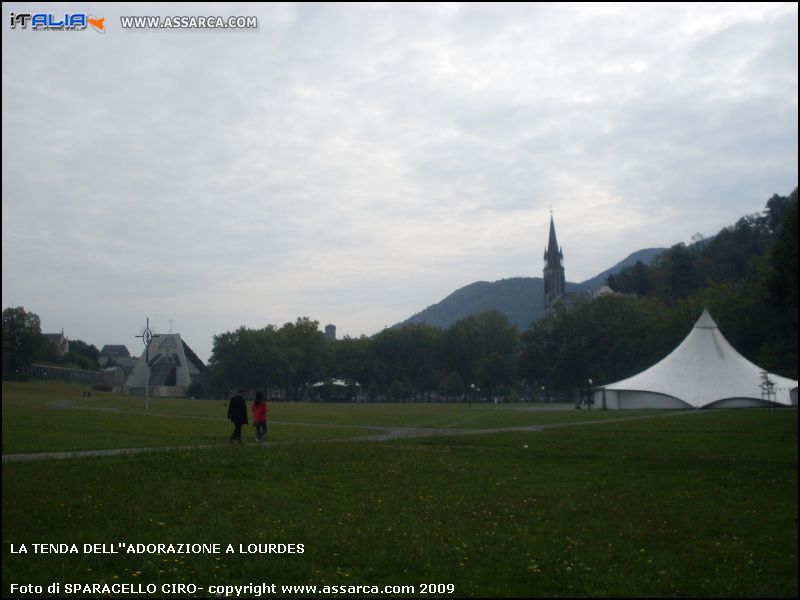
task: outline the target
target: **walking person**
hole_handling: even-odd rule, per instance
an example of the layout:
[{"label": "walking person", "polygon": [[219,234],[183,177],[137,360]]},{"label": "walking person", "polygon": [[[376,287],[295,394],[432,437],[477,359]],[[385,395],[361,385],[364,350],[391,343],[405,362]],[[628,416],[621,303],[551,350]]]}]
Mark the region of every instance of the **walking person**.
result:
[{"label": "walking person", "polygon": [[245,400],[243,399],[244,389],[239,389],[235,395],[230,398],[228,407],[227,418],[234,423],[234,430],[229,438],[231,445],[235,442],[242,443],[241,432],[242,426],[248,423],[247,409]]},{"label": "walking person", "polygon": [[267,403],[264,399],[263,391],[257,391],[255,400],[252,405],[251,410],[253,414],[253,423],[256,428],[256,438],[258,443],[262,443],[267,429],[267,421],[266,421],[268,409]]}]

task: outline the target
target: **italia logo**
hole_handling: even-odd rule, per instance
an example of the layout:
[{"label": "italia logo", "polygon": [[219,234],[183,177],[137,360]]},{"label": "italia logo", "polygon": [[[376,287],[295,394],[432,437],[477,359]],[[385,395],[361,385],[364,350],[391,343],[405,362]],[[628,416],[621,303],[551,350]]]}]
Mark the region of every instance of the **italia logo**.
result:
[{"label": "italia logo", "polygon": [[10,29],[28,29],[28,25],[32,31],[84,31],[89,26],[97,32],[102,34],[106,34],[105,18],[83,13],[67,13],[63,14],[43,13],[10,13]]},{"label": "italia logo", "polygon": [[104,23],[105,19],[104,17],[98,18],[91,15],[88,18],[88,22],[94,30],[101,34],[105,34],[107,30],[106,29]]}]

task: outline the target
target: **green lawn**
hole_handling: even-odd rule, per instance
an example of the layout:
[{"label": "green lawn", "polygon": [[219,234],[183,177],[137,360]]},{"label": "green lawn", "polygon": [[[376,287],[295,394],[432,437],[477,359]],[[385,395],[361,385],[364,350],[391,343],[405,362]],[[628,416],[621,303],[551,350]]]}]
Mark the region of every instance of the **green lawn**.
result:
[{"label": "green lawn", "polygon": [[[154,446],[201,445],[225,441],[231,428],[225,420],[227,401],[150,398],[147,411],[144,398],[94,391],[91,397],[85,397],[86,386],[48,382],[11,383],[3,382],[3,453],[43,452]],[[364,436],[367,432],[356,427],[420,427],[482,429],[619,418],[621,414],[608,411],[562,411],[554,412],[532,411],[530,406],[515,404],[502,405],[419,403],[333,404],[272,402],[269,411],[269,441],[287,441]],[[626,411],[624,417],[649,413],[654,411]],[[245,428],[245,435],[254,433],[252,428]]]},{"label": "green lawn", "polygon": [[[84,397],[85,386],[47,382],[13,383],[4,382],[2,402],[3,414],[3,454],[97,449],[203,445],[226,442],[233,428],[226,420],[227,402],[151,398],[146,412],[144,398],[94,391],[91,397]],[[364,429],[275,423],[269,427],[269,441],[276,442],[339,438],[364,435]],[[245,427],[243,437],[254,439],[253,427]]]},{"label": "green lawn", "polygon": [[[285,444],[168,451],[156,454],[10,463],[3,464],[3,594],[8,596],[11,582],[47,584],[54,581],[147,583],[192,582],[199,585],[259,583],[333,585],[386,585],[455,584],[455,596],[485,597],[576,596],[797,596],[797,414],[796,410],[708,412],[544,431],[419,438],[386,442],[323,442],[306,433],[322,431],[327,438],[347,429],[274,425],[275,438],[285,426]],[[306,552],[292,555],[19,555],[10,553],[10,545],[41,543],[301,543]],[[224,421],[185,418],[179,401],[165,401],[158,411],[176,410],[184,419],[59,409],[68,422],[70,446],[83,428],[83,447],[104,447],[97,439],[124,415],[126,428],[140,423],[138,442],[157,446],[166,434],[153,422],[216,428],[206,433],[224,439],[229,429]],[[362,424],[416,424],[425,419],[461,418],[468,407],[404,406],[286,405],[286,419],[326,423],[362,411]],[[58,420],[28,428],[19,392],[3,386],[3,435],[16,436],[19,447],[41,427],[60,428]],[[486,406],[487,421],[518,413],[525,419],[536,415]],[[225,415],[221,403],[210,403],[199,416]],[[586,418],[587,413],[574,411],[558,418]],[[43,387],[38,402],[46,407],[49,390]],[[591,416],[628,416],[594,411]],[[276,403],[273,416],[284,408]]]}]

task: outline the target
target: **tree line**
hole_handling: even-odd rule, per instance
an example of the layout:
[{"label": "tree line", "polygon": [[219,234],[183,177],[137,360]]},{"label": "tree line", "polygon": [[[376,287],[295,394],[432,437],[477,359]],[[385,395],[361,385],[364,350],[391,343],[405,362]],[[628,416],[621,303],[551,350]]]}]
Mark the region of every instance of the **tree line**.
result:
[{"label": "tree line", "polygon": [[512,382],[517,359],[519,339],[517,330],[501,312],[491,311],[463,319],[446,330],[418,324],[386,329],[374,336],[328,340],[319,329],[319,323],[304,316],[279,328],[271,325],[260,329],[242,328],[214,336],[212,356],[209,362],[208,385],[217,389],[236,385],[264,389],[279,388],[288,399],[308,398],[310,384],[336,378],[359,384],[361,394],[368,398],[399,401],[463,395],[471,384],[491,391],[498,385]]}]

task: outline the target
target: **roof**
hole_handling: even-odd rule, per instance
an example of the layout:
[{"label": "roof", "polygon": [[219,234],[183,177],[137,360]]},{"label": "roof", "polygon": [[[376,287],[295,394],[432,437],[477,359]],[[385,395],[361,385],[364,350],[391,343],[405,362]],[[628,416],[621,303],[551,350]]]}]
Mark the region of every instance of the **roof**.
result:
[{"label": "roof", "polygon": [[348,387],[349,384],[344,380],[340,379],[334,379],[332,380],[322,381],[312,384],[311,387],[322,387],[326,385],[330,385],[342,387]]},{"label": "roof", "polygon": [[196,354],[188,345],[185,341],[181,340],[185,356],[194,366],[200,373],[206,370],[206,366],[202,361]]},{"label": "roof", "polygon": [[[727,342],[708,311],[706,308],[691,331],[679,346],[663,360],[646,370],[630,378],[601,387],[611,390],[643,391],[675,397],[693,407],[701,408],[722,400],[737,398],[764,399],[762,388],[765,371],[742,356]],[[798,387],[797,381],[768,373],[769,380],[775,385],[773,401],[779,404],[792,405],[790,391]]]},{"label": "roof", "polygon": [[130,357],[130,353],[125,345],[105,345],[100,352],[100,356],[117,357]]}]

